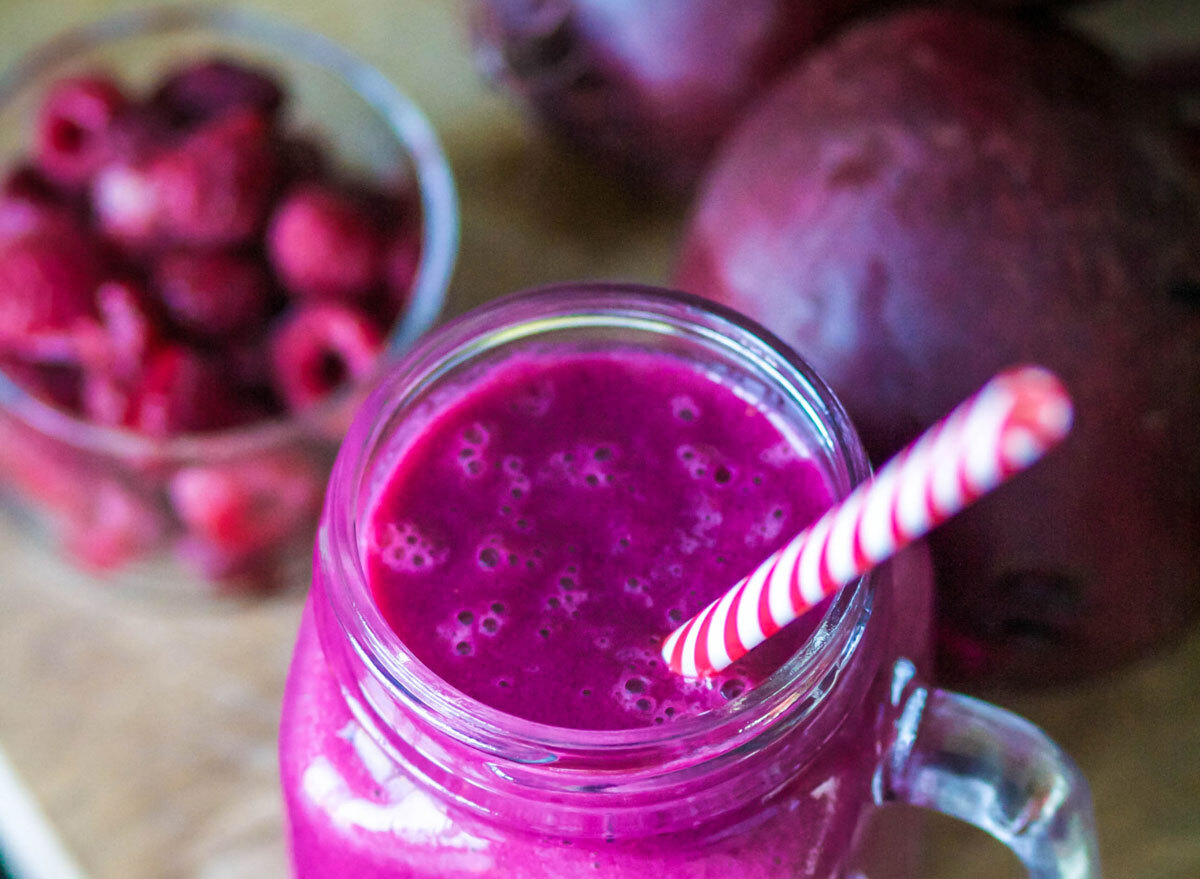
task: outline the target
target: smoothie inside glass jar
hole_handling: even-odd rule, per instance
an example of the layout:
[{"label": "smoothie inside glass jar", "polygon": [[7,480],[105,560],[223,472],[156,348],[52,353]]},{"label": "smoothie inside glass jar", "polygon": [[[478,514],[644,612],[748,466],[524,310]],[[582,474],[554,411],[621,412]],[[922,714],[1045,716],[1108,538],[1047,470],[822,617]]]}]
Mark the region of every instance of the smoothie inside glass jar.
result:
[{"label": "smoothie inside glass jar", "polygon": [[[975,703],[922,686],[916,672],[927,662],[931,583],[920,548],[873,572],[715,678],[691,682],[667,672],[658,653],[663,636],[725,590],[870,473],[866,459],[836,400],[800,359],[754,324],[686,297],[634,286],[574,285],[522,294],[472,313],[437,333],[402,362],[361,410],[338,456],[317,541],[314,580],[287,687],[280,748],[295,870],[302,877],[573,877],[848,876],[868,863],[889,863],[888,876],[911,876],[903,850],[872,851],[865,828],[877,805],[905,798],[984,824],[982,816],[927,799],[940,761],[913,762],[913,741],[927,705],[948,707],[932,738],[977,720]],[[986,721],[1000,757],[1013,803],[1035,802],[1042,782],[1066,779],[1067,801],[1048,805],[1048,843],[1032,857],[1054,862],[1062,838],[1092,858],[1086,791],[1065,758],[1025,723],[1000,712]]]}]

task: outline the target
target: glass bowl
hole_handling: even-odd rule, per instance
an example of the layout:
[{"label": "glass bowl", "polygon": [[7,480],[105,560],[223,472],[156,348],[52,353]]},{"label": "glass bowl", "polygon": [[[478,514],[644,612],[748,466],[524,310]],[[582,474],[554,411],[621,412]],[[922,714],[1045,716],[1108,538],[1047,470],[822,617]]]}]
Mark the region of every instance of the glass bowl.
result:
[{"label": "glass bowl", "polygon": [[99,426],[39,401],[0,372],[0,496],[6,509],[49,540],[55,549],[102,581],[152,594],[243,594],[306,578],[312,531],[334,453],[352,414],[384,365],[427,330],[441,312],[457,249],[459,222],[453,179],[439,142],[423,113],[383,75],[323,36],[237,9],[175,7],[123,14],[68,31],[31,52],[0,77],[0,167],[8,167],[27,146],[36,109],[49,84],[62,77],[103,68],[136,88],[189,59],[218,55],[272,69],[289,93],[288,124],[320,137],[337,165],[381,181],[409,180],[420,194],[421,254],[406,305],[393,327],[374,374],[332,394],[305,411],[226,430],[156,439],[125,430]]}]

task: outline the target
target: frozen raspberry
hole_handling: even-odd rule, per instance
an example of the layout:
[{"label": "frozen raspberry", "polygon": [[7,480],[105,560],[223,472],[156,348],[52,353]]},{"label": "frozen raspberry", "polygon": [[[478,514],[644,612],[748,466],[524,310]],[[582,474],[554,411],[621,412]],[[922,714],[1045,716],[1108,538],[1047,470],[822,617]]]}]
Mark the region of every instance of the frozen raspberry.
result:
[{"label": "frozen raspberry", "polygon": [[247,241],[261,231],[274,187],[275,166],[270,127],[263,117],[252,112],[236,111],[203,125],[176,147],[159,156],[148,168],[153,205],[152,213],[160,231],[170,240],[195,246],[223,246]]},{"label": "frozen raspberry", "polygon": [[160,348],[151,355],[141,380],[133,393],[129,424],[133,429],[151,436],[159,437],[224,428],[246,421],[249,416],[241,400],[230,393],[230,383],[223,367],[214,360],[180,346],[173,345]]},{"label": "frozen raspberry", "polygon": [[188,66],[168,76],[154,94],[152,104],[165,110],[177,124],[187,126],[202,122],[235,109],[253,110],[267,118],[275,115],[283,103],[284,93],[273,77],[264,70],[224,58],[215,58]]},{"label": "frozen raspberry", "polygon": [[383,335],[365,314],[352,308],[333,303],[318,303],[296,307],[276,331],[271,343],[273,373],[276,389],[285,403],[293,409],[301,409],[319,400],[348,380],[360,379],[369,374],[382,350]]},{"label": "frozen raspberry", "polygon": [[126,99],[116,84],[106,77],[88,76],[63,80],[52,88],[39,112],[36,134],[36,155],[39,166],[49,177],[61,183],[73,185],[86,184],[107,159],[107,135],[114,121],[126,105]]},{"label": "frozen raspberry", "polygon": [[272,265],[285,286],[296,295],[322,298],[355,299],[366,295],[381,279],[383,267],[383,249],[379,233],[371,222],[369,215],[358,202],[329,187],[316,184],[308,184],[295,188],[278,206],[271,220],[267,234],[267,245]]},{"label": "frozen raspberry", "polygon": [[201,340],[209,342],[226,342],[261,328],[269,315],[271,304],[270,279],[260,261],[250,257],[224,251],[174,251],[163,256],[157,264],[155,275],[158,290],[170,319],[182,329]]},{"label": "frozen raspberry", "polygon": [[80,323],[95,317],[93,293],[101,277],[102,261],[94,242],[78,232],[60,229],[28,235],[0,246],[0,349],[35,359],[54,360],[72,360],[77,354],[73,333]]},{"label": "frozen raspberry", "polygon": [[188,467],[179,471],[169,483],[169,494],[173,508],[192,538],[213,549],[220,550],[226,555],[253,552],[273,546],[306,524],[316,511],[322,492],[321,471],[313,461],[298,453],[280,452],[225,465]]}]

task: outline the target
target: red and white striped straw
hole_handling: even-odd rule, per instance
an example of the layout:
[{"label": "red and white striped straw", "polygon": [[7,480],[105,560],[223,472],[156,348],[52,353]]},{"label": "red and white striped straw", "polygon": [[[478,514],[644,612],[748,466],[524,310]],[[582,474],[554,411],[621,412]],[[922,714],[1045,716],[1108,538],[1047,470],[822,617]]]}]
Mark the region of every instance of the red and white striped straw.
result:
[{"label": "red and white striped straw", "polygon": [[1059,379],[1043,367],[1017,367],[999,374],[890,461],[871,480],[864,482],[722,596],[675,630],[665,641],[661,652],[672,670],[689,677],[704,677],[723,670],[780,629],[1021,470],[1027,468],[1068,434],[1073,416],[1071,401]]}]

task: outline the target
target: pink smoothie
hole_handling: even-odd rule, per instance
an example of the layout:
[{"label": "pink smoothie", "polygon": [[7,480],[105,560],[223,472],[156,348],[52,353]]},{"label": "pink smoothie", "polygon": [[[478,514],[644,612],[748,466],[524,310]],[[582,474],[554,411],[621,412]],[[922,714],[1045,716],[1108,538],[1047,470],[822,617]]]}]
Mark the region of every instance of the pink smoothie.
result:
[{"label": "pink smoothie", "polygon": [[[760,683],[809,637],[822,612],[793,626],[714,681],[697,685],[664,672],[657,647],[669,630],[717,596],[830,504],[832,490],[805,436],[793,434],[760,400],[673,356],[617,349],[599,353],[541,349],[512,356],[461,387],[394,450],[361,515],[361,566],[377,608],[408,649],[451,688],[512,716],[574,730],[666,731],[690,715],[710,716]],[[924,555],[912,556],[878,577],[871,623],[858,634],[853,659],[819,684],[831,692],[795,731],[747,751],[718,778],[696,777],[671,812],[637,806],[641,792],[597,795],[597,809],[618,808],[646,825],[638,832],[593,835],[532,829],[495,798],[482,807],[452,777],[432,783],[394,754],[428,754],[510,785],[513,768],[450,742],[395,709],[369,679],[362,689],[331,672],[348,664],[356,681],[361,660],[339,643],[327,600],[332,588],[319,550],[313,589],[294,657],[284,704],[280,751],[293,861],[301,879],[468,879],[706,879],[846,876],[856,864],[870,803],[870,782],[887,724],[892,663],[899,654],[924,659],[929,587]],[[368,733],[367,714],[391,728]],[[904,860],[899,849],[889,848],[892,866]]]},{"label": "pink smoothie", "polygon": [[627,354],[524,358],[507,363],[430,423],[397,464],[370,520],[368,577],[379,607],[397,635],[439,676],[474,699],[530,720],[577,729],[615,729],[660,724],[716,707],[759,682],[793,652],[821,614],[714,680],[700,685],[667,672],[658,655],[662,637],[728,588],[826,508],[832,499],[824,478],[794,437],[787,437],[760,408],[688,365],[659,356]]}]

